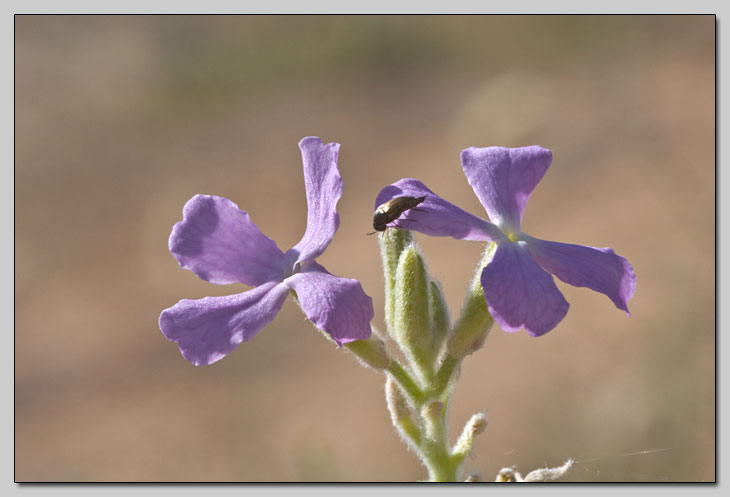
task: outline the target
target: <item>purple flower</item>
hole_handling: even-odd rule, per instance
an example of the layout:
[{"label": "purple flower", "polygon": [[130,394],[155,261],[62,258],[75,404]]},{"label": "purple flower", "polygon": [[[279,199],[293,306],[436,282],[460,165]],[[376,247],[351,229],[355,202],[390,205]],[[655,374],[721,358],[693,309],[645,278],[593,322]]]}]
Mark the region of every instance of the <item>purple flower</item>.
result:
[{"label": "purple flower", "polygon": [[211,364],[234,350],[241,342],[248,341],[274,319],[290,291],[294,291],[305,315],[320,329],[328,333],[338,345],[370,337],[370,324],[374,314],[371,298],[365,294],[358,280],[335,277],[314,260],[326,250],[339,226],[339,217],[335,209],[343,190],[342,180],[337,168],[339,143],[324,144],[318,137],[307,137],[298,143],[302,153],[308,210],[306,231],[298,244],[285,253],[252,222],[248,214],[227,198],[197,194],[183,207],[183,220],[174,226],[169,239],[169,249],[182,268],[191,270],[202,279],[217,284],[244,283],[255,288],[236,295],[189,300],[185,299],[160,314],[159,327],[168,340],[178,343],[183,356],[195,365]]},{"label": "purple flower", "polygon": [[549,272],[573,286],[586,287],[608,296],[618,308],[629,314],[627,303],[635,291],[636,279],[632,266],[610,248],[599,248],[546,241],[531,237],[521,231],[522,215],[530,195],[546,172],[552,160],[552,152],[538,146],[511,149],[499,147],[471,148],[462,151],[461,158],[463,169],[469,183],[487,212],[492,223],[466,212],[436,195],[418,180],[407,178],[385,187],[377,197],[376,207],[393,198],[401,196],[427,197],[415,210],[406,211],[393,225],[434,236],[450,236],[454,238],[495,242],[497,246],[494,256],[480,274],[488,310],[505,331],[518,331],[524,327],[530,336],[540,336],[554,328],[565,316],[569,306]]}]

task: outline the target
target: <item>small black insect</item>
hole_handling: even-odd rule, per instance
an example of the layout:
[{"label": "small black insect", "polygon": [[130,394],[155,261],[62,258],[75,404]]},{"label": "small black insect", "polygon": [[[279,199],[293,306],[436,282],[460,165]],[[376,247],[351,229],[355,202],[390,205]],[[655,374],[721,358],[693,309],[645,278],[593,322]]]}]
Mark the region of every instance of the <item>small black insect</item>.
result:
[{"label": "small black insect", "polygon": [[396,220],[406,211],[411,209],[416,210],[415,207],[425,200],[426,196],[418,197],[403,196],[394,198],[380,205],[375,211],[373,219],[373,226],[376,231],[384,231],[388,224]]}]

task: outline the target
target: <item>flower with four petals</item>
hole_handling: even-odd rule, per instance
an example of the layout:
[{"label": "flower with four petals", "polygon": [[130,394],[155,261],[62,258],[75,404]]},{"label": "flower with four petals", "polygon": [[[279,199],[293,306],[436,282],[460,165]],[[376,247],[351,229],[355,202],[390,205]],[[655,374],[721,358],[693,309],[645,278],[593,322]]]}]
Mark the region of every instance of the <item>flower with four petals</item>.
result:
[{"label": "flower with four petals", "polygon": [[462,167],[467,179],[487,213],[492,223],[467,212],[439,197],[418,180],[406,178],[384,188],[377,197],[375,207],[399,196],[426,197],[417,209],[407,211],[391,225],[433,236],[449,236],[460,239],[495,242],[497,247],[492,259],[483,269],[480,277],[488,310],[505,331],[518,331],[524,327],[530,336],[540,336],[554,328],[566,315],[569,305],[557,287],[550,273],[567,283],[580,287],[587,287],[608,296],[618,308],[629,314],[627,303],[635,292],[636,278],[632,267],[626,259],[617,255],[611,248],[600,248],[546,241],[531,237],[521,231],[522,216],[529,197],[546,172],[552,160],[552,152],[539,146],[519,148],[488,147],[464,149],[461,154]]},{"label": "flower with four petals", "polygon": [[301,240],[285,253],[253,223],[248,214],[227,198],[207,195],[195,195],[183,207],[183,219],[174,226],[169,239],[169,249],[182,268],[193,271],[200,278],[215,284],[243,283],[254,287],[240,294],[181,301],[162,312],[159,318],[160,329],[169,340],[177,343],[184,357],[195,365],[203,365],[215,362],[231,352],[242,342],[248,341],[273,320],[290,291],[294,292],[304,313],[315,326],[329,334],[339,346],[349,342],[368,338],[371,334],[370,323],[374,314],[371,298],[365,294],[358,280],[336,277],[315,261],[327,248],[339,226],[339,217],[335,209],[343,190],[342,180],[337,168],[339,143],[324,144],[319,138],[309,137],[301,140],[299,146],[302,154],[308,210],[306,230]]}]

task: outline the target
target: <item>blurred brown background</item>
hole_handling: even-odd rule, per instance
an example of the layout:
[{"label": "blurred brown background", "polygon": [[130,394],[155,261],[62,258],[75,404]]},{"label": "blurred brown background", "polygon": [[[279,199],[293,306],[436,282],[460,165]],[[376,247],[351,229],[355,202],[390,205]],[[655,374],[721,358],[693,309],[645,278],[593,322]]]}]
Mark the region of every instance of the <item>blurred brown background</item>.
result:
[{"label": "blurred brown background", "polygon": [[[320,261],[334,274],[359,279],[377,307],[374,324],[382,329],[382,279],[376,237],[370,237],[373,201],[380,188],[402,177],[418,177],[442,196],[481,216],[484,212],[460,171],[459,152],[469,146],[540,144],[553,150],[554,163],[530,200],[523,223],[526,233],[549,240],[612,247],[632,262],[639,280],[629,319],[603,295],[557,282],[572,307],[559,327],[540,339],[493,329],[484,348],[466,360],[451,409],[455,433],[474,411],[488,410],[489,424],[466,467],[491,479],[505,465],[524,472],[576,458],[569,481],[706,481],[715,479],[715,165],[714,161],[715,19],[711,16],[419,16],[415,17],[343,16],[16,16],[15,23],[16,158],[15,167],[15,479],[22,481],[413,481],[427,476],[416,458],[398,439],[383,403],[383,375],[366,369],[318,335],[291,301],[260,335],[214,366],[197,368],[186,362],[156,327],[160,311],[182,299],[241,292],[245,286],[219,287],[179,268],[167,249],[167,238],[186,201],[197,192],[232,198],[284,251],[298,241],[305,227],[306,208],[298,140],[311,134],[342,143],[339,165],[345,184],[339,232]],[[478,243],[419,237],[432,273],[443,283],[452,314],[457,316],[468,280],[483,248]]]}]

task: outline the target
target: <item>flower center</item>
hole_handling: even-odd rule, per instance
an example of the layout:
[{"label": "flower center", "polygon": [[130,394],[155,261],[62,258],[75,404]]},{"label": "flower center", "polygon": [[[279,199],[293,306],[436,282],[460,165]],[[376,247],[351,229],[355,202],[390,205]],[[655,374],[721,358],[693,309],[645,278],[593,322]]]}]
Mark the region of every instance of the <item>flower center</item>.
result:
[{"label": "flower center", "polygon": [[514,232],[509,231],[504,233],[511,242],[515,242],[521,240],[521,236],[519,235],[523,234],[519,231],[515,232]]},{"label": "flower center", "polygon": [[298,252],[297,252],[290,248],[285,254],[283,261],[283,278],[286,278],[300,272],[301,270],[301,263],[295,263],[299,256]]},{"label": "flower center", "polygon": [[519,224],[516,225],[512,223],[505,219],[499,219],[495,221],[496,225],[502,233],[509,241],[513,243],[523,239],[521,238],[522,233]]}]

